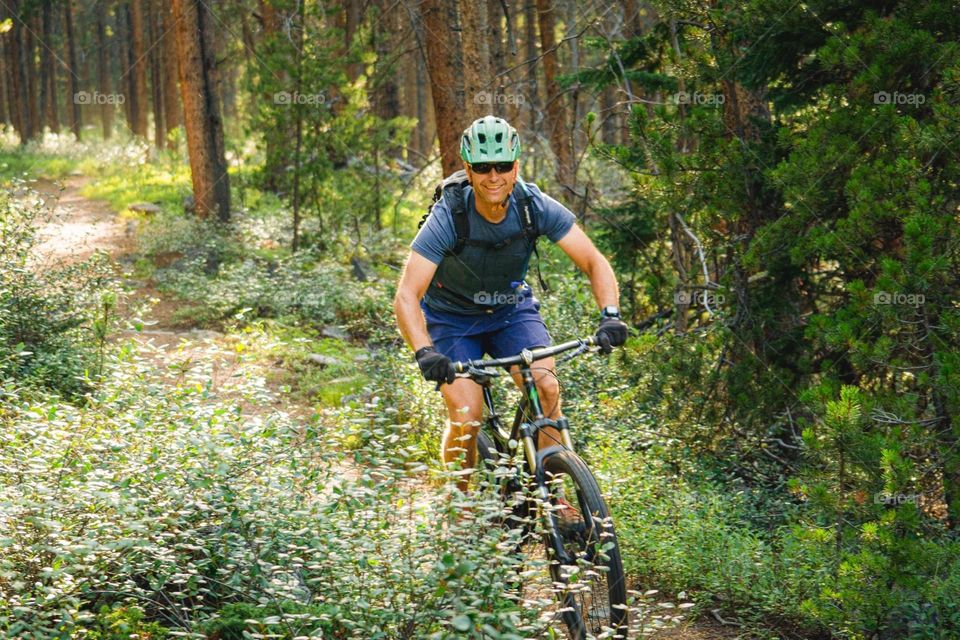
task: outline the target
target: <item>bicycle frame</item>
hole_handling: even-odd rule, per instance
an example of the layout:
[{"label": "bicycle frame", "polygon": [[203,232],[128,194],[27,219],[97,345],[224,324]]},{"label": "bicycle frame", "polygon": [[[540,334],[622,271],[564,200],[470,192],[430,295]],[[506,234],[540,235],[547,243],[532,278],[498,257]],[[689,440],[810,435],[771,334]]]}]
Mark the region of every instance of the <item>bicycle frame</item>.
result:
[{"label": "bicycle frame", "polygon": [[[483,457],[488,460],[497,454],[506,458],[514,471],[495,481],[503,499],[520,492],[524,500],[507,508],[504,515],[520,523],[523,538],[536,529],[547,550],[552,579],[567,583],[563,567],[577,565],[584,561],[594,564],[598,557],[616,579],[607,583],[606,573],[596,573],[603,581],[599,609],[591,595],[585,599],[577,590],[564,590],[560,598],[562,619],[574,638],[586,638],[588,624],[595,630],[608,623],[624,632],[627,619],[625,613],[617,614],[612,607],[626,607],[625,583],[620,554],[607,508],[595,479],[583,461],[576,455],[566,418],[551,419],[545,415],[535,382],[533,362],[569,352],[556,360],[557,364],[591,350],[597,340],[592,336],[549,347],[526,350],[515,356],[489,360],[482,359],[453,363],[457,377],[468,377],[480,384],[487,416],[476,440],[483,441]],[[504,377],[514,365],[520,366],[517,375],[521,394],[510,430],[506,430],[495,405],[491,388],[494,378]],[[554,427],[561,434],[558,443],[538,449],[540,430]],[[564,519],[562,528],[559,514],[570,507],[580,510],[572,529],[568,519]],[[567,503],[564,494],[570,482],[576,493],[577,507]],[[524,477],[517,457],[521,446],[530,479]],[[614,536],[609,557],[605,556],[604,535]],[[529,517],[534,514],[542,526],[531,525]]]},{"label": "bicycle frame", "polygon": [[[473,380],[481,385],[484,404],[487,410],[486,429],[493,438],[498,453],[506,455],[512,459],[515,454],[516,443],[522,443],[528,472],[533,477],[541,504],[549,504],[550,496],[544,466],[546,458],[560,451],[575,451],[566,417],[551,419],[544,414],[531,366],[538,359],[532,351],[526,350],[519,357],[486,362],[487,366],[521,364],[519,371],[522,387],[522,396],[517,406],[510,433],[504,430],[500,414],[496,410],[491,390],[493,378],[503,375],[474,367],[472,363],[456,363],[458,371],[469,371]],[[556,517],[551,510],[543,510],[544,532],[561,563],[572,561],[564,546],[557,525]],[[563,344],[543,351],[551,355],[577,349],[576,353],[566,356],[570,358],[585,351],[593,342],[592,337]],[[538,450],[537,442],[540,430],[547,427],[552,427],[558,430],[561,436],[561,443]]]}]

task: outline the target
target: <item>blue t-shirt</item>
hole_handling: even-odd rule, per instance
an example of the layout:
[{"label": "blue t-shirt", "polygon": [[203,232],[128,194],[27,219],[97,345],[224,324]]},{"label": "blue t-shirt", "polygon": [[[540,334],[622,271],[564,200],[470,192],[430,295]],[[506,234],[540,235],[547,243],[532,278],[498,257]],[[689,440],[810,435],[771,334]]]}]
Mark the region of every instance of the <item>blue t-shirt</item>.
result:
[{"label": "blue t-shirt", "polygon": [[[410,245],[412,249],[435,264],[440,264],[448,250],[456,245],[456,229],[445,195],[434,207],[431,214]],[[476,212],[472,187],[466,185],[463,190],[470,222],[469,226],[471,239],[496,243],[519,232],[523,229],[516,199],[511,197],[506,217],[495,225]],[[568,233],[576,221],[574,214],[556,200],[541,192],[535,184],[525,183],[534,209],[537,213],[539,233],[556,243]]]}]

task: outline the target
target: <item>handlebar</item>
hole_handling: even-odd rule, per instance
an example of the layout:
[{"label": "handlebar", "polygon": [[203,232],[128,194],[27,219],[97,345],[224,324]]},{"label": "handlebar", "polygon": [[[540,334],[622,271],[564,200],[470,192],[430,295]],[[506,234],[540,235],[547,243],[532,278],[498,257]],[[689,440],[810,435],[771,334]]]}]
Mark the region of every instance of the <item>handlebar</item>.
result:
[{"label": "handlebar", "polygon": [[519,354],[503,358],[486,360],[480,359],[463,362],[459,361],[452,363],[458,377],[471,377],[475,375],[494,376],[507,375],[494,370],[498,368],[508,368],[513,365],[531,365],[533,362],[574,350],[577,350],[562,360],[566,360],[588,351],[598,343],[594,335],[548,347],[544,347],[531,350],[525,349]]}]

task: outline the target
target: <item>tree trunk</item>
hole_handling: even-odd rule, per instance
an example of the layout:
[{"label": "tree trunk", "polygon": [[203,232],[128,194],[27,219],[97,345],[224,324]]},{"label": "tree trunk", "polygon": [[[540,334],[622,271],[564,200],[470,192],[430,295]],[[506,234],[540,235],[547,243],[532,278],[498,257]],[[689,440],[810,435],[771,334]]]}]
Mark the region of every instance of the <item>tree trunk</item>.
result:
[{"label": "tree trunk", "polygon": [[130,75],[128,71],[130,63],[129,23],[128,8],[124,2],[115,8],[115,34],[114,41],[116,45],[116,77],[115,86],[119,94],[124,95],[123,106],[123,113],[128,129],[132,130],[132,113],[134,98],[130,89]]},{"label": "tree trunk", "polygon": [[161,70],[162,76],[165,122],[168,138],[168,148],[175,149],[176,145],[175,141],[170,138],[169,133],[182,124],[180,97],[180,91],[178,85],[178,63],[172,7],[169,1],[161,0],[160,7],[161,30],[163,41],[161,46],[162,50],[162,61]]},{"label": "tree trunk", "polygon": [[[505,43],[504,34],[504,24],[509,24],[509,17],[504,15],[504,7],[498,1],[488,2],[488,16],[487,20],[490,37],[490,76],[493,80],[491,91],[498,95],[506,98],[501,104],[497,104],[496,108],[509,122],[515,126],[519,123],[519,94],[506,71],[506,61],[508,49],[512,54],[516,51],[514,42]],[[512,30],[507,30],[508,38],[512,36]]]},{"label": "tree trunk", "polygon": [[476,119],[489,114],[499,115],[501,110],[497,102],[496,85],[490,81],[490,58],[488,42],[490,35],[487,25],[487,9],[483,4],[472,0],[459,0],[461,20],[461,37],[463,57],[463,70],[464,88],[465,126]]},{"label": "tree trunk", "polygon": [[[582,121],[582,112],[581,108],[579,83],[573,85],[570,96],[570,111],[572,118],[569,122],[568,134],[571,145],[571,162],[575,164],[587,141],[582,129],[578,126]],[[568,40],[570,56],[568,73],[576,75],[580,70],[580,58],[579,37],[573,37]],[[577,24],[577,3],[573,0],[565,0],[564,7],[566,12],[565,21],[566,29],[569,30],[571,25]]]},{"label": "tree trunk", "polygon": [[14,19],[14,27],[4,34],[0,34],[3,47],[3,61],[5,76],[5,82],[9,121],[20,138],[21,143],[25,142],[23,135],[23,102],[20,98],[22,94],[19,76],[19,55],[15,14],[17,3],[13,2],[9,5],[0,5],[0,19]]},{"label": "tree trunk", "polygon": [[11,97],[11,108],[16,110],[15,126],[19,135],[21,144],[26,144],[33,136],[33,124],[28,102],[22,98],[27,94],[26,51],[25,53],[24,25],[22,19],[22,2],[13,2],[11,8],[13,23],[10,34],[8,58],[13,71],[13,93]]},{"label": "tree trunk", "polygon": [[546,109],[548,117],[547,125],[550,143],[557,162],[556,179],[566,191],[569,199],[575,195],[575,174],[572,163],[572,153],[564,104],[557,80],[558,66],[555,37],[555,16],[552,0],[537,0],[537,4],[546,93]]},{"label": "tree trunk", "polygon": [[[107,96],[111,94],[109,69],[108,64],[108,55],[105,26],[106,2],[101,2],[97,12],[96,22],[98,50],[98,71],[99,91],[102,96]],[[110,139],[112,131],[114,107],[112,101],[102,99],[99,107],[102,129],[102,133],[104,140]]]},{"label": "tree trunk", "polygon": [[52,0],[44,0],[42,7],[42,42],[46,43],[41,48],[41,75],[40,98],[40,112],[41,121],[46,123],[52,132],[58,134],[60,129],[57,104],[56,77],[56,68],[51,47],[53,40],[53,21]]},{"label": "tree trunk", "polygon": [[132,77],[136,108],[134,112],[133,129],[134,135],[146,139],[148,122],[147,63],[146,50],[144,44],[145,24],[143,6],[143,0],[130,0],[130,8],[132,43],[133,64],[130,70]]},{"label": "tree trunk", "polygon": [[[524,9],[524,36],[526,43],[527,77],[527,94],[525,98],[525,104],[529,105],[528,133],[525,139],[533,139],[539,133],[538,120],[540,105],[536,62],[538,58],[537,40],[537,25],[536,0],[527,0]],[[534,158],[534,165],[536,165],[537,154]],[[540,173],[535,167],[534,174]]]},{"label": "tree trunk", "polygon": [[35,34],[39,33],[39,16],[31,16],[24,29],[24,38],[25,50],[24,65],[27,82],[27,109],[31,125],[31,137],[42,137],[44,124],[41,110],[39,104],[39,83],[40,77],[37,70],[36,61],[36,52],[37,44]]},{"label": "tree trunk", "polygon": [[[0,124],[11,125],[11,123],[8,106],[7,71],[6,57],[3,48],[3,41],[0,37]],[[2,13],[0,13],[0,18],[2,18]]]},{"label": "tree trunk", "polygon": [[445,4],[453,0],[422,0],[420,7],[426,49],[425,53],[426,63],[430,81],[439,139],[443,174],[448,175],[463,167],[459,154],[459,138],[466,123],[461,120],[463,111],[457,100],[457,73],[455,53],[458,47],[455,30],[450,29],[448,8]]},{"label": "tree trunk", "polygon": [[64,19],[67,53],[67,62],[69,67],[68,80],[68,87],[70,122],[72,130],[77,141],[81,139],[82,119],[80,107],[80,95],[74,26],[74,17],[73,0],[67,0],[64,4]]},{"label": "tree trunk", "polygon": [[[345,21],[344,24],[344,38],[345,48],[348,58],[352,60],[350,53],[354,36],[360,24],[361,18],[361,3],[356,0],[343,0]],[[352,61],[347,64],[347,72],[348,78],[351,83],[357,80],[363,71],[363,66],[359,63]]]},{"label": "tree trunk", "polygon": [[220,221],[228,221],[230,214],[230,189],[224,152],[223,125],[219,110],[213,37],[213,18],[203,0],[172,0],[180,74],[180,83],[184,109],[184,117],[191,168],[196,211],[201,216],[216,215]]},{"label": "tree trunk", "polygon": [[164,104],[162,92],[162,34],[159,23],[159,16],[161,9],[159,5],[159,0],[147,0],[146,15],[148,30],[151,94],[154,118],[154,133],[155,147],[159,150],[164,148],[166,137],[166,130]]}]

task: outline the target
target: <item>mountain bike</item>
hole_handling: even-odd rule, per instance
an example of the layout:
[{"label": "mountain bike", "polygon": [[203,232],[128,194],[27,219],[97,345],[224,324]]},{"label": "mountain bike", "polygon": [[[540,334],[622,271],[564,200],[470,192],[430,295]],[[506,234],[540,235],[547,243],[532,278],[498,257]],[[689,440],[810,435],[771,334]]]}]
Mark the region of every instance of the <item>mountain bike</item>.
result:
[{"label": "mountain bike", "polygon": [[[517,494],[526,495],[507,509],[506,525],[528,529],[537,522],[549,563],[551,577],[558,590],[561,617],[571,639],[580,640],[606,632],[625,639],[627,626],[626,585],[621,556],[613,523],[597,482],[584,461],[576,454],[567,418],[549,419],[544,415],[534,378],[532,365],[538,360],[566,353],[557,364],[591,351],[596,342],[593,336],[548,347],[525,351],[510,357],[453,363],[459,377],[469,377],[481,385],[487,417],[477,436],[478,464],[494,472],[495,481],[504,501]],[[510,431],[505,429],[493,401],[492,387],[494,379],[510,375],[509,368],[518,364],[523,388]],[[542,449],[537,449],[538,433],[547,426],[559,430],[561,442]]]}]

